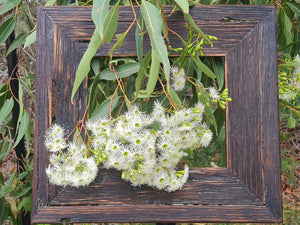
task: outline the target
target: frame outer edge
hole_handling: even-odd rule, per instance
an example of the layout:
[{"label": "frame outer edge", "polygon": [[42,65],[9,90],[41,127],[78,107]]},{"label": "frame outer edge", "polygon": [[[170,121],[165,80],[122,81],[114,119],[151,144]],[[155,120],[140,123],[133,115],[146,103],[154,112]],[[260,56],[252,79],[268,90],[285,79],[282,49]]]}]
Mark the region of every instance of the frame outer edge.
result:
[{"label": "frame outer edge", "polygon": [[37,25],[37,65],[38,65],[36,73],[37,73],[35,82],[36,90],[35,112],[36,114],[35,120],[34,143],[34,165],[33,182],[32,205],[32,219],[39,209],[48,204],[48,183],[45,172],[46,167],[48,160],[48,155],[44,146],[44,138],[45,133],[41,133],[45,128],[49,126],[50,121],[49,114],[51,117],[51,104],[49,101],[51,98],[52,74],[53,56],[52,58],[53,50],[53,28],[51,19],[47,15],[43,8],[38,8],[37,11],[38,20]]},{"label": "frame outer edge", "polygon": [[262,130],[263,140],[263,169],[264,191],[264,198],[266,206],[267,206],[277,219],[282,220],[281,192],[280,159],[280,139],[279,135],[280,131],[279,126],[279,110],[278,87],[278,82],[277,75],[278,77],[277,64],[277,50],[276,19],[276,11],[274,7],[273,10],[261,25],[261,58],[265,61],[260,65],[261,71],[262,96],[263,124]]}]

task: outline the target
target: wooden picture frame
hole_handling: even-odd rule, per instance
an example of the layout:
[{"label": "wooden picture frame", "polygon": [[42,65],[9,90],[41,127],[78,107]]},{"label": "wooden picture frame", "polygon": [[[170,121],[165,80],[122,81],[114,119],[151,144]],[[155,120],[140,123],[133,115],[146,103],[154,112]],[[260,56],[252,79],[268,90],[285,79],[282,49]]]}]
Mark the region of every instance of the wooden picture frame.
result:
[{"label": "wooden picture frame", "polygon": [[[129,222],[269,222],[278,222],[282,221],[279,134],[279,118],[277,84],[276,35],[275,8],[271,6],[231,6],[223,5],[221,6],[195,6],[190,9],[191,16],[205,33],[219,37],[213,48],[208,47],[204,49],[204,56],[224,56],[225,68],[225,85],[229,90],[232,101],[227,108],[226,118],[227,168],[193,168],[190,172],[191,182],[187,183],[182,190],[172,193],[167,193],[144,187],[137,189],[122,181],[119,172],[100,170],[95,182],[85,188],[60,187],[49,185],[45,172],[48,162],[48,153],[44,145],[44,134],[55,115],[56,122],[70,129],[74,127],[86,105],[86,96],[85,85],[81,86],[72,105],[70,100],[71,92],[77,67],[91,37],[94,27],[91,18],[91,7],[44,7],[38,9],[37,42],[36,109],[33,196],[32,223],[91,222],[112,222],[116,223]],[[120,7],[117,33],[124,32],[133,20],[133,15],[130,7]],[[135,56],[134,28],[125,39],[123,47],[116,50],[115,56]],[[171,28],[184,37],[186,31],[182,13],[176,11],[169,19]],[[98,51],[97,56],[108,56],[112,44],[104,44]],[[169,36],[173,47],[180,46],[180,42],[176,37]],[[166,13],[170,12],[171,8],[166,8]],[[144,46],[149,49],[150,44]]]}]

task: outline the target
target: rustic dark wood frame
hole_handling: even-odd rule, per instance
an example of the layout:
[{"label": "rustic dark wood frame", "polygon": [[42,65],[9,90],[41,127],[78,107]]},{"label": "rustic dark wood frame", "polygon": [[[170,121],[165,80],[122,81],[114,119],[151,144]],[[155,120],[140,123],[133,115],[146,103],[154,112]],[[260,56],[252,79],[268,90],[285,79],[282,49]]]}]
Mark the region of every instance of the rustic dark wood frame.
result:
[{"label": "rustic dark wood frame", "polygon": [[[275,8],[271,6],[222,6],[191,7],[191,15],[199,26],[205,33],[217,36],[219,40],[215,43],[213,48],[205,48],[204,56],[222,56],[225,60],[225,82],[233,101],[228,105],[226,118],[227,154],[227,168],[193,168],[190,173],[191,181],[180,191],[173,193],[159,192],[146,187],[136,189],[121,181],[120,174],[112,171],[101,170],[95,182],[86,188],[59,188],[48,184],[45,171],[48,161],[48,153],[44,146],[44,133],[51,123],[54,107],[57,122],[69,128],[73,127],[85,107],[86,95],[84,84],[79,90],[74,104],[69,103],[72,85],[78,64],[86,48],[94,28],[91,18],[91,7],[47,7],[38,9],[37,42],[36,109],[32,223],[83,222],[231,222],[280,222],[282,218],[280,174],[279,127],[277,84]],[[135,56],[134,28],[129,34],[123,47],[115,52],[116,56]],[[131,8],[121,7],[117,33],[123,32],[133,20]],[[170,27],[185,37],[185,25],[181,12],[175,12],[170,19]],[[108,56],[111,45],[106,44],[99,49],[98,56]],[[180,46],[180,41],[170,35],[172,46]],[[171,8],[165,8],[168,13]]]}]

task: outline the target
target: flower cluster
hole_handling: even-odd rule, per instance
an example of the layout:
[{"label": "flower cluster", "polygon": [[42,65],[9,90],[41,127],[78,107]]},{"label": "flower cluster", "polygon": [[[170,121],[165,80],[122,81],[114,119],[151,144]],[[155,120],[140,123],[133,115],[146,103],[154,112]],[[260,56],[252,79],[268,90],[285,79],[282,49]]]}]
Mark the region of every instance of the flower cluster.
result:
[{"label": "flower cluster", "polygon": [[184,89],[186,80],[185,75],[184,69],[182,67],[179,71],[179,68],[176,66],[172,67],[171,68],[172,83],[172,87],[173,87],[175,91],[180,91]]},{"label": "flower cluster", "polygon": [[67,144],[65,138],[65,133],[63,128],[57,125],[53,125],[46,135],[46,139],[45,144],[50,153],[51,153],[49,159],[50,163],[47,169],[46,168],[46,173],[49,179],[50,183],[63,186],[69,185],[77,187],[87,185],[92,182],[95,178],[97,173],[97,164],[93,157],[87,157],[88,152],[86,146],[83,144],[79,146],[73,143]]},{"label": "flower cluster", "polygon": [[99,162],[103,163],[104,167],[109,168],[113,168],[122,171],[122,178],[130,182],[135,186],[146,185],[170,192],[180,189],[187,180],[189,168],[185,165],[183,170],[178,170],[178,165],[183,157],[187,155],[185,150],[202,146],[206,147],[210,142],[212,138],[212,133],[202,121],[202,114],[204,110],[204,104],[198,103],[194,108],[182,109],[173,113],[168,113],[160,103],[156,101],[153,111],[151,115],[147,115],[139,110],[137,106],[133,106],[130,110],[116,120],[100,119],[96,121],[87,121],[87,127],[92,133],[92,150]]},{"label": "flower cluster", "polygon": [[232,99],[228,97],[228,90],[226,87],[220,95],[219,91],[214,87],[209,87],[208,90],[208,95],[210,98],[212,103],[217,104],[223,109],[227,108],[226,107],[227,102],[233,101],[232,100]]}]

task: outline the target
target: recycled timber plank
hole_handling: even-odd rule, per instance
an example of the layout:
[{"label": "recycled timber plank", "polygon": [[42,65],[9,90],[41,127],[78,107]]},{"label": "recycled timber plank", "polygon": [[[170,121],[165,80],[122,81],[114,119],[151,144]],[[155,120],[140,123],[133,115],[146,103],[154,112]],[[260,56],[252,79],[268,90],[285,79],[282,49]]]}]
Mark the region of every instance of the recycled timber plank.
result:
[{"label": "recycled timber plank", "polygon": [[[193,6],[190,12],[196,23],[206,34],[217,36],[218,40],[212,48],[204,47],[204,56],[224,56],[225,68],[225,85],[229,89],[232,102],[228,105],[226,115],[226,132],[227,168],[192,168],[190,174],[188,183],[178,192],[170,193],[154,190],[148,187],[134,188],[122,181],[118,172],[100,168],[95,182],[85,188],[61,187],[49,185],[45,172],[48,162],[48,153],[44,146],[44,135],[54,116],[57,122],[71,130],[82,115],[86,106],[86,87],[82,85],[75,97],[74,105],[69,101],[77,67],[91,37],[94,27],[91,18],[91,7],[43,7],[38,9],[37,44],[36,109],[34,157],[33,200],[32,223],[95,222],[161,222],[281,222],[282,218],[280,177],[279,122],[277,85],[275,8],[271,6],[225,6]],[[118,57],[135,55],[134,27],[129,33],[122,47],[113,53]],[[130,7],[120,7],[118,33],[125,31],[134,18]],[[186,31],[182,14],[176,11],[169,19],[171,29],[185,37]],[[113,44],[102,45],[97,53],[97,57],[107,57]],[[174,47],[181,47],[181,42],[175,36],[170,34],[170,41]],[[152,47],[145,37],[144,46],[145,52]],[[166,7],[166,14],[171,13],[171,8]],[[140,13],[136,7],[136,14]]]}]

